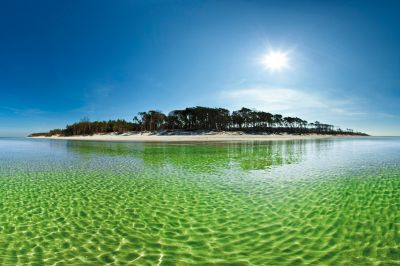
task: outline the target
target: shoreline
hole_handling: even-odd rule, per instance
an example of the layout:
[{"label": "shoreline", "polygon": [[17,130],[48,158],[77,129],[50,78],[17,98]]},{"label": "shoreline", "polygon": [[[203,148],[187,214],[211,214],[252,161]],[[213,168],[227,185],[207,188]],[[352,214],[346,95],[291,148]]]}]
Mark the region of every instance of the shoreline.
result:
[{"label": "shoreline", "polygon": [[168,135],[153,133],[117,134],[97,134],[89,136],[70,136],[66,137],[60,136],[43,136],[27,137],[34,139],[68,140],[91,141],[104,141],[119,142],[123,141],[134,142],[218,142],[251,141],[268,141],[291,140],[325,139],[334,138],[356,137],[360,137],[362,136],[346,135],[334,135],[312,134],[299,135],[289,134],[284,134],[280,135],[276,134],[247,134],[236,132],[210,132],[212,133],[194,134],[172,134]]}]

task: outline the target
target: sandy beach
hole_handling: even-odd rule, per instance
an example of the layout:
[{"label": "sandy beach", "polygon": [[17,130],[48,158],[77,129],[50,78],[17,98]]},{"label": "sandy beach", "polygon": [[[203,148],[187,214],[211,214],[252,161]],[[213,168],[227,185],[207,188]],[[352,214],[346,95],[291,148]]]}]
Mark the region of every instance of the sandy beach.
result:
[{"label": "sandy beach", "polygon": [[348,137],[350,136],[327,135],[310,134],[308,135],[298,135],[284,134],[280,135],[274,134],[247,134],[240,132],[215,132],[197,133],[189,132],[155,133],[146,132],[142,133],[131,133],[117,134],[113,133],[109,134],[97,134],[89,136],[53,136],[49,137],[41,136],[31,138],[46,139],[73,140],[104,141],[123,141],[146,142],[193,142],[230,141],[268,141],[291,140],[316,139],[322,139],[342,137]]}]

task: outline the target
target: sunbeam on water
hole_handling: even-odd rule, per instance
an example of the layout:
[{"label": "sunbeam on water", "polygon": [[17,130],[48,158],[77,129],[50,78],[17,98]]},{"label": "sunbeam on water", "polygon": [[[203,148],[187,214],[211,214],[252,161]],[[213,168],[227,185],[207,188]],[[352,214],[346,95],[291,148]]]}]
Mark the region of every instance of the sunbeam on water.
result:
[{"label": "sunbeam on water", "polygon": [[101,264],[120,265],[202,265],[215,264],[238,265],[299,265],[303,264],[324,265],[400,265],[400,138],[366,138],[263,142],[190,144],[120,143],[7,139],[0,139],[0,265],[97,265]]}]

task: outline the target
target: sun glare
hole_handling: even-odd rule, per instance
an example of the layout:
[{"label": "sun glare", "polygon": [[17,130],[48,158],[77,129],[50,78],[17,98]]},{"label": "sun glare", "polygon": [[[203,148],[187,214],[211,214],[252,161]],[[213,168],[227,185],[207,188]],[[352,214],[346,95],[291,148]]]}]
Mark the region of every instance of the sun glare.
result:
[{"label": "sun glare", "polygon": [[288,66],[289,61],[287,53],[280,51],[271,51],[262,58],[262,63],[266,69],[273,72],[282,70],[289,67]]}]

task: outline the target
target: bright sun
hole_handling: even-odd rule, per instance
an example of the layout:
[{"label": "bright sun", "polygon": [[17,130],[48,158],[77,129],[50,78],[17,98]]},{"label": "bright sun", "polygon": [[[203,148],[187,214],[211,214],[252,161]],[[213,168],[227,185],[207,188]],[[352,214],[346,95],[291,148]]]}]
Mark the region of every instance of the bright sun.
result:
[{"label": "bright sun", "polygon": [[262,63],[267,70],[274,72],[275,71],[279,71],[288,68],[289,59],[288,58],[288,54],[284,52],[280,51],[269,51],[262,59]]}]

